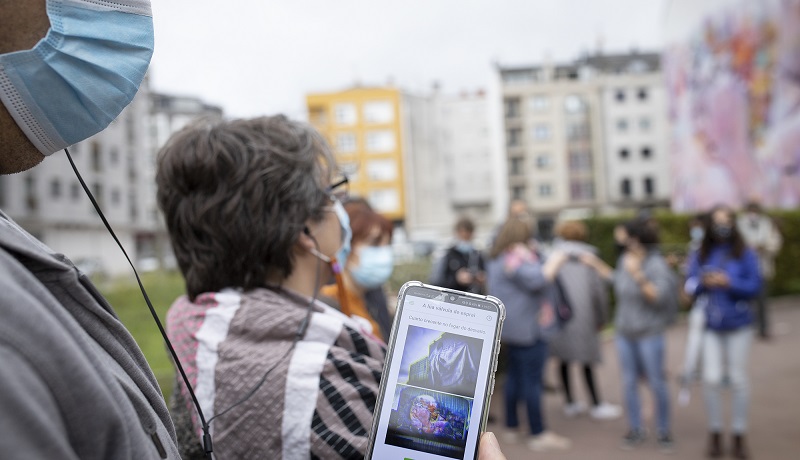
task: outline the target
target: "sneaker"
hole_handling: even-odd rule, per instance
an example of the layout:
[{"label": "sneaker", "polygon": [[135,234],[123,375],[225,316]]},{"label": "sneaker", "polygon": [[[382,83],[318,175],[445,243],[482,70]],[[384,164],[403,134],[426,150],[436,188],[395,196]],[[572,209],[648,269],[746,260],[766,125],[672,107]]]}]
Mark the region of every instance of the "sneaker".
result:
[{"label": "sneaker", "polygon": [[566,450],[571,447],[571,442],[568,438],[561,436],[549,431],[545,431],[538,435],[535,435],[528,443],[528,447],[532,450],[539,452],[551,451]]},{"label": "sneaker", "polygon": [[606,403],[601,403],[591,409],[590,414],[591,417],[596,420],[611,420],[619,418],[622,414],[622,410],[620,406]]},{"label": "sneaker", "polygon": [[674,441],[669,433],[665,433],[658,436],[657,441],[658,446],[659,450],[663,453],[674,453]]},{"label": "sneaker", "polygon": [[586,412],[587,408],[586,404],[580,401],[565,405],[563,410],[565,415],[569,418],[573,418],[577,416],[581,415]]},{"label": "sneaker", "polygon": [[515,428],[508,428],[507,426],[506,430],[500,432],[500,439],[503,443],[507,443],[511,444],[519,442],[521,438],[520,432]]},{"label": "sneaker", "polygon": [[646,436],[643,430],[631,430],[623,437],[623,441],[621,447],[624,450],[633,450],[643,443],[646,438]]}]

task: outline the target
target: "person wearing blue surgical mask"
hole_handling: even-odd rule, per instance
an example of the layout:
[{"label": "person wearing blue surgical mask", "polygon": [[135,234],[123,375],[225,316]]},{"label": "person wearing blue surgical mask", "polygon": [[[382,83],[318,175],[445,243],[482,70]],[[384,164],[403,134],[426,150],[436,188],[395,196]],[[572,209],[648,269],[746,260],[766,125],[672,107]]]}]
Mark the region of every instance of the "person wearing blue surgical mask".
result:
[{"label": "person wearing blue surgical mask", "polygon": [[389,312],[383,287],[390,277],[394,266],[394,259],[391,244],[391,239],[393,228],[391,221],[374,211],[367,201],[361,198],[351,198],[345,203],[344,207],[348,214],[352,229],[352,251],[345,265],[340,282],[335,285],[326,286],[323,291],[327,301],[349,316],[364,322],[373,335],[384,340],[388,339],[391,328],[392,317]]},{"label": "person wearing blue surgical mask", "polygon": [[[176,435],[162,392],[140,349],[106,300],[65,255],[55,253],[0,211],[0,412],[0,456],[11,458],[60,459],[180,459]],[[153,26],[149,0],[29,0],[0,2],[0,175],[27,171],[61,149],[84,140],[106,128],[132,100],[148,68],[154,45]]]},{"label": "person wearing blue surgical mask", "polygon": [[462,217],[455,223],[455,242],[447,251],[441,260],[436,263],[432,271],[439,271],[430,278],[433,284],[452,289],[481,294],[485,293],[486,277],[486,271],[485,260],[482,254],[474,247],[473,238],[475,231],[475,223],[467,217]]}]

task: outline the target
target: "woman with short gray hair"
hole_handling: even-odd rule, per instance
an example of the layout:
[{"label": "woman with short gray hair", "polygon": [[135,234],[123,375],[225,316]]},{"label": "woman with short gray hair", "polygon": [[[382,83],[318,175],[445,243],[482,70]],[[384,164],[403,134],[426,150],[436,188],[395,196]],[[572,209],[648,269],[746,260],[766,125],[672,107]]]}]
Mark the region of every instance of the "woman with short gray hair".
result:
[{"label": "woman with short gray hair", "polygon": [[[278,116],[248,120],[195,122],[174,135],[159,153],[157,180],[159,205],[164,214],[176,258],[186,281],[187,294],[176,300],[167,314],[167,329],[213,431],[214,451],[223,458],[358,458],[364,455],[385,353],[384,346],[362,330],[358,323],[317,300],[319,287],[330,280],[346,260],[350,237],[349,220],[335,194],[335,161],[324,139],[312,127]],[[201,457],[200,426],[188,402],[186,388],[179,382],[173,406],[185,458]]]}]

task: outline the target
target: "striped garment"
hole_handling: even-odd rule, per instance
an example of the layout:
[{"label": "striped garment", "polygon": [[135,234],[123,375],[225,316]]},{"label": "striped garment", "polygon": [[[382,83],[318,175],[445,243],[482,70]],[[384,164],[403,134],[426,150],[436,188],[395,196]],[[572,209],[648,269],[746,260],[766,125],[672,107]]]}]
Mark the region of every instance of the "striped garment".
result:
[{"label": "striped garment", "polygon": [[[384,345],[361,330],[359,324],[317,300],[305,337],[292,348],[294,336],[306,314],[310,299],[284,290],[257,289],[246,293],[234,290],[202,294],[191,303],[184,295],[172,305],[167,316],[167,330],[195,391],[207,420],[228,408],[250,393],[268,370],[275,366],[256,394],[230,412],[213,421],[211,430],[216,458],[359,459],[364,457],[385,355]],[[200,426],[184,385],[179,383],[173,407],[179,438],[192,440],[181,445],[184,458],[198,458]]]}]

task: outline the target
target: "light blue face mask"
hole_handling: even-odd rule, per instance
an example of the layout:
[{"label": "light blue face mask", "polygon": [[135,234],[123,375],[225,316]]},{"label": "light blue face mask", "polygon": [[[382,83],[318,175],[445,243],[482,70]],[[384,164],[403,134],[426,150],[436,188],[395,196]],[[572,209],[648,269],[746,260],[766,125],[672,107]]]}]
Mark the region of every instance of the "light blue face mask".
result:
[{"label": "light blue face mask", "polygon": [[352,268],[350,272],[355,282],[360,286],[369,289],[375,288],[386,282],[390,277],[393,270],[393,253],[390,246],[363,246],[358,251],[358,265]]},{"label": "light blue face mask", "polygon": [[47,12],[51,25],[47,34],[33,49],[0,55],[0,99],[21,129],[42,154],[48,155],[81,141],[105,129],[133,99],[148,69],[154,46],[154,30],[149,0],[47,0]]}]

